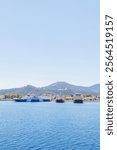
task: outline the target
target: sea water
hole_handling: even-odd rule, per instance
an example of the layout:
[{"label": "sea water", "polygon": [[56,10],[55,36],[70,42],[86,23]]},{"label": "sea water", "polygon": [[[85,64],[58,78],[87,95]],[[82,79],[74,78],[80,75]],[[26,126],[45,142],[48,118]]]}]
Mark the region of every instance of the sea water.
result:
[{"label": "sea water", "polygon": [[29,102],[21,103],[11,101],[7,102],[1,101],[0,104],[0,150],[99,150],[100,148],[100,103],[91,103],[75,104],[71,102],[62,103],[46,102],[33,103]]}]

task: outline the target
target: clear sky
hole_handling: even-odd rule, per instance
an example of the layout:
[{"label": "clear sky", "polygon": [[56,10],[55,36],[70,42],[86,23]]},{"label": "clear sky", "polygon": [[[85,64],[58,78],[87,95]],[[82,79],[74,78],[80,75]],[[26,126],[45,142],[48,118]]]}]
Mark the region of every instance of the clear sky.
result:
[{"label": "clear sky", "polygon": [[99,83],[99,0],[2,0],[0,3],[0,89],[8,88],[17,87],[23,86],[29,84],[39,87],[47,85],[53,83],[57,81],[63,81],[68,82],[72,84],[79,85],[89,86],[96,83]]}]

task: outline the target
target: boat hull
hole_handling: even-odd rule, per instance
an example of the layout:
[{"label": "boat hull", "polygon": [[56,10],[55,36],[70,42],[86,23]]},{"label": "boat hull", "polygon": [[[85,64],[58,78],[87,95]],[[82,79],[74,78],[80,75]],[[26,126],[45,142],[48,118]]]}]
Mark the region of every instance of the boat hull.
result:
[{"label": "boat hull", "polygon": [[30,103],[31,102],[40,102],[40,100],[38,99],[31,99]]},{"label": "boat hull", "polygon": [[27,102],[27,99],[15,99],[15,102]]},{"label": "boat hull", "polygon": [[22,99],[14,99],[15,102],[39,102],[42,101],[38,98],[24,98],[26,99],[20,98]]},{"label": "boat hull", "polygon": [[64,103],[64,100],[62,99],[58,99],[57,98],[56,103]]},{"label": "boat hull", "polygon": [[43,99],[43,102],[50,102],[50,99]]},{"label": "boat hull", "polygon": [[83,103],[83,100],[81,99],[76,99],[75,98],[74,103]]}]

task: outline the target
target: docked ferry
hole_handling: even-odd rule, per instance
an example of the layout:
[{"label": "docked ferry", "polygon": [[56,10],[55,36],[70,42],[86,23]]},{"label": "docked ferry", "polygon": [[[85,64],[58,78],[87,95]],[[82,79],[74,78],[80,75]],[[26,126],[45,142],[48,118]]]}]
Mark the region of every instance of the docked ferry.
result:
[{"label": "docked ferry", "polygon": [[56,98],[56,103],[64,103],[64,100],[61,98],[57,99]]},{"label": "docked ferry", "polygon": [[40,98],[34,97],[26,97],[22,98],[14,98],[14,101],[17,102],[40,102],[44,101]]},{"label": "docked ferry", "polygon": [[45,97],[39,97],[39,98],[35,96],[25,96],[27,97],[19,98],[14,98],[14,101],[17,102],[50,102],[51,100],[49,98]]},{"label": "docked ferry", "polygon": [[76,94],[75,94],[74,98],[75,96],[75,98],[73,102],[76,103],[83,103],[83,95],[78,93]]}]

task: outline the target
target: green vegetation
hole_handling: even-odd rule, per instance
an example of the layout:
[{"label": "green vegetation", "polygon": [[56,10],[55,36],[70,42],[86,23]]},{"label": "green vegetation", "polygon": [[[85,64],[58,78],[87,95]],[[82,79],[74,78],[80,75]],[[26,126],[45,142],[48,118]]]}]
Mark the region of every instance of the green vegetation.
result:
[{"label": "green vegetation", "polygon": [[73,100],[75,98],[72,96],[64,96],[64,100]]},{"label": "green vegetation", "polygon": [[5,97],[5,99],[9,99],[18,98],[22,98],[22,95],[18,94],[6,94]]},{"label": "green vegetation", "polygon": [[86,94],[82,96],[86,98],[89,97],[94,97],[90,94]]}]

